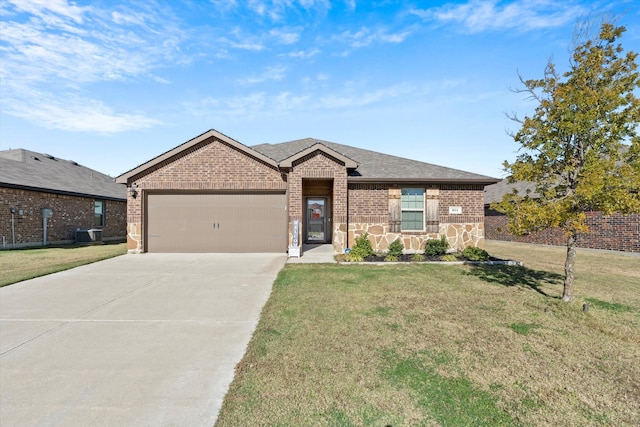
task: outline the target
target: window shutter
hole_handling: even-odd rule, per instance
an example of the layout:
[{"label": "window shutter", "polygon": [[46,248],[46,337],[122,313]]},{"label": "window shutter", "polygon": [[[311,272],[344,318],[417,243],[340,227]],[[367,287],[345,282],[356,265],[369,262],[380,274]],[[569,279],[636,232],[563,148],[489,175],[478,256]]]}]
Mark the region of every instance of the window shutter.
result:
[{"label": "window shutter", "polygon": [[439,193],[439,189],[427,189],[426,210],[425,217],[426,215],[425,222],[426,220],[425,226],[426,232],[435,233],[439,232],[439,198],[438,200]]},{"label": "window shutter", "polygon": [[401,189],[389,189],[389,231],[395,233],[399,233],[401,230],[401,219],[402,215],[401,210]]}]

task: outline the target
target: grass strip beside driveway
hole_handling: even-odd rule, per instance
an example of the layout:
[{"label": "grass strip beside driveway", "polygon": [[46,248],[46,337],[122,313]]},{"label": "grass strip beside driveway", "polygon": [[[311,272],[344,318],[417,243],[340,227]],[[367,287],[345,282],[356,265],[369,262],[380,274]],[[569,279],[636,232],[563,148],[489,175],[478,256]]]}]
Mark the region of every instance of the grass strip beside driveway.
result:
[{"label": "grass strip beside driveway", "polygon": [[69,246],[38,248],[0,251],[0,287],[37,277],[73,268],[78,266],[126,254],[126,243],[118,243],[88,246]]},{"label": "grass strip beside driveway", "polygon": [[[287,265],[276,281],[256,331],[223,404],[217,426],[257,425],[414,426],[572,425],[640,425],[640,397],[640,266],[637,259],[599,253],[594,255],[599,261],[578,258],[577,300],[568,304],[560,301],[562,248],[556,253],[536,253],[530,267],[496,266],[490,267],[426,265]],[[581,308],[586,299],[602,301],[585,314]],[[609,309],[623,303],[625,310]]]}]

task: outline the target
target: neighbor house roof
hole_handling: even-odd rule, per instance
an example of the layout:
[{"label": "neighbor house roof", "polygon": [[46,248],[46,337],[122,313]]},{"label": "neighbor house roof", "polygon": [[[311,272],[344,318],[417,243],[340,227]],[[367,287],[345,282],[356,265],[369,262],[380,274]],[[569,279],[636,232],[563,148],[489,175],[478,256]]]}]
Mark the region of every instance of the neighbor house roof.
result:
[{"label": "neighbor house roof", "polygon": [[106,175],[70,160],[59,159],[48,154],[39,153],[23,149],[0,150],[0,187],[7,187],[61,194],[73,195],[123,201],[126,200],[126,187],[115,183],[114,179]]},{"label": "neighbor house roof", "polygon": [[316,145],[324,146],[357,163],[357,168],[349,172],[349,180],[353,182],[358,181],[364,182],[397,181],[461,182],[485,184],[496,183],[498,179],[482,175],[414,160],[404,158],[364,149],[311,138],[307,138],[276,144],[264,144],[253,146],[251,148],[279,162],[291,157],[298,153],[306,152],[310,148]]},{"label": "neighbor house roof", "polygon": [[535,184],[531,182],[521,181],[510,183],[509,184],[508,179],[504,179],[496,183],[485,187],[484,200],[485,205],[488,205],[492,203],[501,201],[504,194],[511,193],[515,188],[520,196],[525,196],[529,190],[531,196],[535,196]]}]

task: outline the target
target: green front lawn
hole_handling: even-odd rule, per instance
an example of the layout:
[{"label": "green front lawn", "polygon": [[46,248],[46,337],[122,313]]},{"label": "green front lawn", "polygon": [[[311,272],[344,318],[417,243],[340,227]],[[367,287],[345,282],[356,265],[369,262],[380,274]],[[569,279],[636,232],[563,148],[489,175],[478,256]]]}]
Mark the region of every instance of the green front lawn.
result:
[{"label": "green front lawn", "polygon": [[0,251],[0,287],[21,281],[68,269],[82,265],[125,254],[127,250],[124,243],[90,246],[77,246],[73,245],[67,246],[25,249]]},{"label": "green front lawn", "polygon": [[[243,361],[236,367],[236,374],[218,419],[217,426],[300,426],[317,425],[340,426],[471,426],[520,425],[578,426],[595,425],[640,425],[640,258],[582,252],[578,255],[577,298],[572,304],[561,303],[563,249],[500,244],[488,246],[490,254],[514,257],[525,262],[525,267],[486,267],[435,265],[317,265],[289,264],[280,274]],[[590,311],[583,314],[582,303],[590,302]]]}]

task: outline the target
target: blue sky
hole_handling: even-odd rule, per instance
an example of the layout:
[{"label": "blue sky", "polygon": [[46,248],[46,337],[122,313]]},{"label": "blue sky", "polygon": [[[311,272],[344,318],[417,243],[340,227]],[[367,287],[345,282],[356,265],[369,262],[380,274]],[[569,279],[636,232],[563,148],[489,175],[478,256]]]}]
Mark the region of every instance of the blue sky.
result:
[{"label": "blue sky", "polygon": [[518,72],[525,78],[540,78],[550,57],[562,72],[566,70],[576,18],[590,14],[614,13],[628,29],[621,41],[626,50],[640,51],[640,5],[635,1],[524,0],[414,1],[237,0],[133,1],[3,0],[0,4],[0,149],[25,148],[72,160],[114,177],[212,128],[249,146],[312,137],[502,178],[502,160],[513,160],[517,147],[506,131],[519,128],[505,117],[505,112],[529,113],[535,106],[521,94],[510,91],[519,87]]}]

